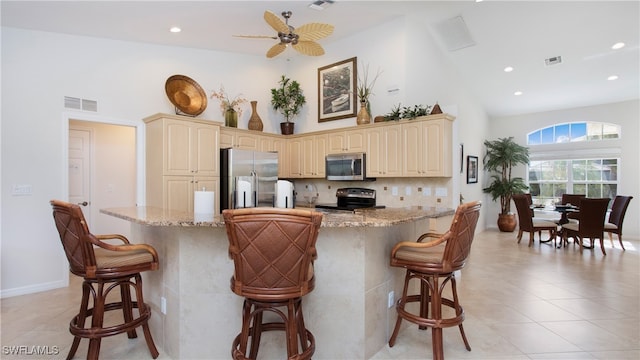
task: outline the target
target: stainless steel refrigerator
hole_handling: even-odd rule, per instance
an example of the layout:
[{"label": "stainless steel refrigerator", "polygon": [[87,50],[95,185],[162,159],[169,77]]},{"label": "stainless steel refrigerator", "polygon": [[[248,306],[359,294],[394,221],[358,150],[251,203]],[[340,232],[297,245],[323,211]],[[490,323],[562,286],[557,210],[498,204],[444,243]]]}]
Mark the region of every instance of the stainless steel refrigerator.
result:
[{"label": "stainless steel refrigerator", "polygon": [[262,152],[234,149],[220,149],[221,174],[220,183],[220,210],[250,207],[273,207],[275,199],[275,190],[278,177],[278,152]]}]

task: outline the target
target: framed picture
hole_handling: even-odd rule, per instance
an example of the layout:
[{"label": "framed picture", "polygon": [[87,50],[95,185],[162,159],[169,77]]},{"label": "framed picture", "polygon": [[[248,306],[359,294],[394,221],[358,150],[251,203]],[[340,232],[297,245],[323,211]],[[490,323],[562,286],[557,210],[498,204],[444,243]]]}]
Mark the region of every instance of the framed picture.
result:
[{"label": "framed picture", "polygon": [[358,109],[356,105],[357,73],[357,57],[353,57],[333,64],[318,68],[318,122],[323,122],[341,119],[351,117],[356,117]]},{"label": "framed picture", "polygon": [[478,181],[478,157],[476,156],[467,156],[467,183],[477,183]]}]

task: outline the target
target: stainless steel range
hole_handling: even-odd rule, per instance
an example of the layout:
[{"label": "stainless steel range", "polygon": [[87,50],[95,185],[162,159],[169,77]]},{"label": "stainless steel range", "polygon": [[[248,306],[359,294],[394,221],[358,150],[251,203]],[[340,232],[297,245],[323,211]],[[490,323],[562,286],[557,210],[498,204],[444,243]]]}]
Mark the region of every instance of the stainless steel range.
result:
[{"label": "stainless steel range", "polygon": [[350,210],[366,208],[384,208],[384,206],[378,205],[376,203],[376,191],[373,189],[348,187],[350,188],[341,188],[337,189],[336,194],[337,203],[333,204],[316,204],[315,208],[321,209],[342,210]]}]

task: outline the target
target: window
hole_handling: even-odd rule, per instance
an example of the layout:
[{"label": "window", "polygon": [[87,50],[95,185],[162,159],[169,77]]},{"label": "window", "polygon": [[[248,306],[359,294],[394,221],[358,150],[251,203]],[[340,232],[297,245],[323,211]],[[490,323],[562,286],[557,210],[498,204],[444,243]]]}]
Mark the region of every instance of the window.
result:
[{"label": "window", "polygon": [[550,204],[559,201],[563,193],[585,194],[589,197],[607,197],[613,199],[617,195],[618,175],[618,158],[604,158],[602,159],[580,159],[558,160],[536,160],[530,162],[528,179],[531,193],[537,203]]},{"label": "window", "polygon": [[527,135],[527,145],[536,145],[560,143],[566,143],[588,141],[597,141],[607,139],[616,139],[620,137],[620,126],[614,124],[594,122],[575,122],[569,123],[558,124],[546,128],[535,130]]}]

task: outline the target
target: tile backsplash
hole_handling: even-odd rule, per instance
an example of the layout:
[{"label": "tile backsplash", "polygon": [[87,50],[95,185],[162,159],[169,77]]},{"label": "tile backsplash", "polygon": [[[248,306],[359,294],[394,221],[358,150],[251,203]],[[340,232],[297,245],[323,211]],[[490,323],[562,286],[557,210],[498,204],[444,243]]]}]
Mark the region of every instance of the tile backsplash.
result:
[{"label": "tile backsplash", "polygon": [[[375,181],[328,181],[324,179],[308,179],[294,180],[294,183],[296,191],[301,191],[308,185],[314,185],[319,193],[317,203],[335,203],[336,199],[335,195],[336,189],[344,187],[359,187],[368,188],[376,190],[376,204],[391,207],[420,206],[454,207],[453,199],[459,200],[457,196],[453,196],[452,191],[451,178],[379,178]],[[302,200],[298,198],[298,203]]]}]

